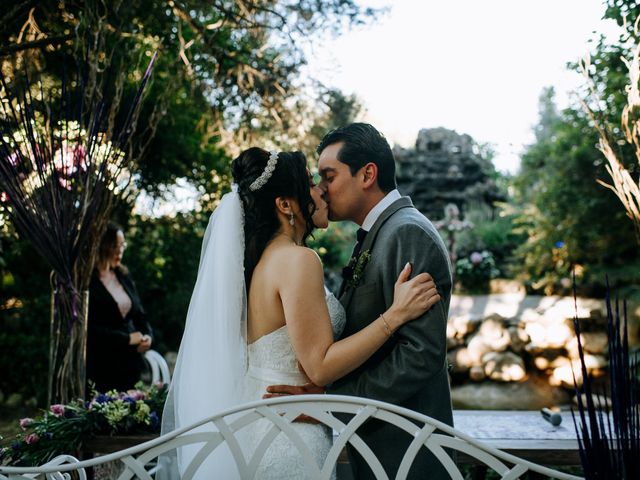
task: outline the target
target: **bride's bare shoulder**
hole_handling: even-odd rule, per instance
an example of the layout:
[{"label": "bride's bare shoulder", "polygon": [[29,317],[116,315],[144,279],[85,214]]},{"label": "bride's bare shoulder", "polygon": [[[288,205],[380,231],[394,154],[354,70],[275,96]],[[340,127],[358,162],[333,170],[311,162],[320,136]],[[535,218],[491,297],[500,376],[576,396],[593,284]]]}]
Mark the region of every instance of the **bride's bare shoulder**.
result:
[{"label": "bride's bare shoulder", "polygon": [[322,265],[318,254],[313,250],[307,247],[294,245],[289,245],[278,248],[276,252],[273,250],[270,265],[278,265],[278,269],[282,272],[286,272],[287,277],[295,276],[297,272],[305,272],[309,273],[322,272]]},{"label": "bride's bare shoulder", "polygon": [[304,246],[292,245],[288,245],[279,249],[278,256],[286,258],[286,260],[288,265],[295,264],[311,264],[309,265],[321,264],[318,254],[312,249]]}]

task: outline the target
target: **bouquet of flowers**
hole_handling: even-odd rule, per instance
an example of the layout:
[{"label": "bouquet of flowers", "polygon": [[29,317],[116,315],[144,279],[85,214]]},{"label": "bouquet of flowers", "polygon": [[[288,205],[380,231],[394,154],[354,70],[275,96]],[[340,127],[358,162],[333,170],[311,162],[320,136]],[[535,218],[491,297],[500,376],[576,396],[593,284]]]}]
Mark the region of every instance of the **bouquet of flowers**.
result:
[{"label": "bouquet of flowers", "polygon": [[40,465],[63,453],[75,452],[81,448],[84,441],[96,435],[109,435],[159,432],[160,428],[162,411],[169,385],[158,383],[147,387],[141,382],[136,385],[136,389],[125,392],[110,391],[106,393],[93,392],[91,400],[84,402],[79,400],[65,405],[59,404],[51,405],[38,419],[24,418],[19,422],[22,433],[18,434],[8,445],[0,448],[0,464],[4,465],[27,466]]}]

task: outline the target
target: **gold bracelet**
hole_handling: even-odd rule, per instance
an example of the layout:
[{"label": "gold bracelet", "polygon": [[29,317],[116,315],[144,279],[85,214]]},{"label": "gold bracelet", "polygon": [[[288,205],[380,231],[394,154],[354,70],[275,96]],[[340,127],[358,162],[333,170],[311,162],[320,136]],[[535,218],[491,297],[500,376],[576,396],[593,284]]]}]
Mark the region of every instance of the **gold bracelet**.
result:
[{"label": "gold bracelet", "polygon": [[392,335],[392,331],[384,316],[382,315],[384,314],[380,314],[380,317],[383,321],[384,327],[388,336],[391,337]]}]

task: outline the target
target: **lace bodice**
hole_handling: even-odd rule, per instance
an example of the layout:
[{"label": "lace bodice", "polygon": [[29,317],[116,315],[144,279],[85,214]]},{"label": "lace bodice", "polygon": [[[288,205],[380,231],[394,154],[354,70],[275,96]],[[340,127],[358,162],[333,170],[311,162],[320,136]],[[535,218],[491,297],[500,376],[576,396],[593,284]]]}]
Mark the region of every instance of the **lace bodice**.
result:
[{"label": "lace bodice", "polygon": [[[260,338],[248,346],[249,364],[246,381],[248,401],[259,400],[266,391],[267,386],[276,384],[301,385],[309,381],[299,369],[297,359],[288,335],[286,325]],[[281,433],[274,439],[260,462],[255,477],[262,480],[307,480],[308,476],[297,446]],[[332,444],[331,431],[326,426],[301,423],[294,423],[299,438],[310,449],[320,469],[324,463]],[[340,335],[345,326],[346,315],[341,303],[327,290],[326,299],[335,338]],[[265,420],[260,420],[251,426],[250,443],[252,452],[272,427],[272,422]],[[331,474],[331,479],[335,480],[335,471]]]},{"label": "lace bodice", "polygon": [[[299,371],[297,359],[288,335],[287,325],[286,325],[260,338],[248,346],[249,368],[249,375],[259,380],[277,383],[300,384],[308,381],[304,375]],[[344,329],[346,318],[345,310],[335,296],[327,290],[326,299],[335,339],[338,337]]]}]

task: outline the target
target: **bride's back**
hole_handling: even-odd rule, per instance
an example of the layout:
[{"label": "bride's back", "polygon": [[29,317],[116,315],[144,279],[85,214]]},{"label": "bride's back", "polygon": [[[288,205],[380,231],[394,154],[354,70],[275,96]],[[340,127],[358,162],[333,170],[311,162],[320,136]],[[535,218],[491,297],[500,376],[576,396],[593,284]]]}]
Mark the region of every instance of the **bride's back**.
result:
[{"label": "bride's back", "polygon": [[275,238],[264,251],[253,273],[248,294],[248,328],[248,342],[253,343],[261,337],[281,328],[286,324],[284,311],[278,288],[289,279],[285,271],[295,267],[290,260],[296,256],[291,254],[297,249],[304,248],[287,242],[280,242]]}]

